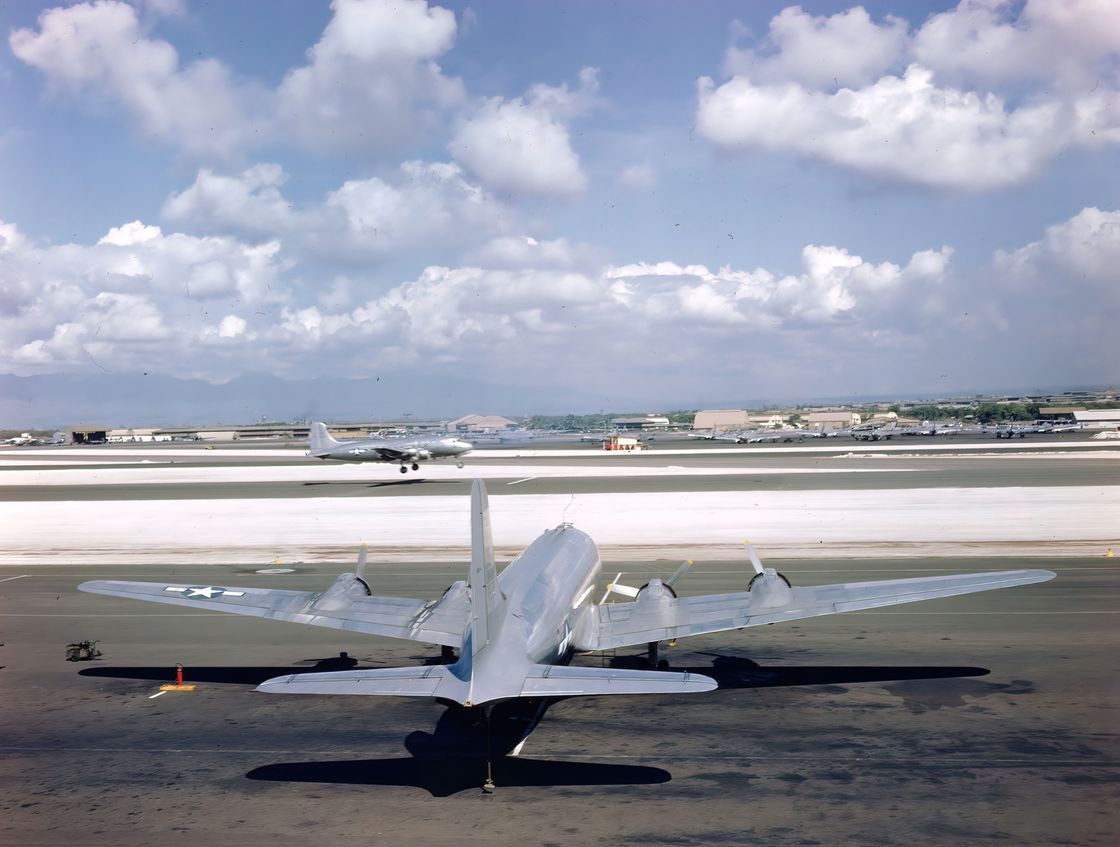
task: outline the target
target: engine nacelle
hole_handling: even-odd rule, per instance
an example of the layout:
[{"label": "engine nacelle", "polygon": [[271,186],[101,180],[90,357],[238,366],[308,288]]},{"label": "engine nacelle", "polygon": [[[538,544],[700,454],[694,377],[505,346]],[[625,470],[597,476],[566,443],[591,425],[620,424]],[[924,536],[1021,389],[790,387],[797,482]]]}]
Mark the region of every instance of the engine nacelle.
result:
[{"label": "engine nacelle", "polygon": [[636,602],[642,603],[659,602],[666,602],[677,597],[674,589],[659,578],[653,578],[639,589],[636,598]]},{"label": "engine nacelle", "polygon": [[330,587],[311,603],[311,608],[318,610],[336,610],[346,608],[354,601],[370,596],[371,592],[366,582],[354,573],[343,573],[337,577]]},{"label": "engine nacelle", "polygon": [[772,568],[764,568],[763,573],[754,576],[748,586],[748,591],[751,595],[751,608],[778,608],[788,605],[792,598],[792,589],[789,580]]},{"label": "engine nacelle", "polygon": [[450,585],[443,594],[437,604],[445,602],[453,601],[460,598],[469,597],[469,588],[466,581],[458,580]]}]

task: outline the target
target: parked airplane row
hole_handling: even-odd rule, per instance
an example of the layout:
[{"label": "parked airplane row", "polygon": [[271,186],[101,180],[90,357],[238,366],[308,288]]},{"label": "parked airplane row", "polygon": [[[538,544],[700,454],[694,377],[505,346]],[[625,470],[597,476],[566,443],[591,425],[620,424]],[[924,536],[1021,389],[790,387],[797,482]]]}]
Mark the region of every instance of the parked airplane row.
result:
[{"label": "parked airplane row", "polygon": [[993,435],[997,438],[1024,438],[1029,434],[1047,434],[1080,431],[1082,426],[1076,423],[1055,423],[967,425],[956,423],[937,424],[926,421],[916,427],[900,427],[894,420],[883,424],[871,423],[835,430],[812,430],[789,427],[728,431],[722,431],[717,428],[707,431],[694,431],[687,433],[691,437],[742,444],[747,443],[790,442],[816,438],[852,437],[856,440],[869,441],[889,440],[895,436]]}]

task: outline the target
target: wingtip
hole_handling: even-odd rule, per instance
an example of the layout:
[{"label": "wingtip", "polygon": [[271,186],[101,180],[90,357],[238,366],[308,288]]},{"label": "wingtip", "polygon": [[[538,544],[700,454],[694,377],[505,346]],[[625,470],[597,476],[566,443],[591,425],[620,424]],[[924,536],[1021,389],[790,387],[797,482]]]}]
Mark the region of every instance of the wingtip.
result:
[{"label": "wingtip", "polygon": [[719,688],[719,683],[713,678],[702,674],[690,673],[689,674],[689,683],[695,680],[698,690],[703,692],[715,690]]}]

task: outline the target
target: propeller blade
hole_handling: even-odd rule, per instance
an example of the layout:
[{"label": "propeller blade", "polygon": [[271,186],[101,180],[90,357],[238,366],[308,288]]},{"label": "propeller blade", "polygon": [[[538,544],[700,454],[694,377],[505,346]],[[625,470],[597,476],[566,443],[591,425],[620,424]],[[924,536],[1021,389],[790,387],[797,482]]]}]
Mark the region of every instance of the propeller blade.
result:
[{"label": "propeller blade", "polygon": [[744,541],[752,565],[757,574],[764,574],[764,568],[758,555],[749,540]]},{"label": "propeller blade", "polygon": [[363,542],[359,550],[355,572],[356,578],[364,580],[364,574],[366,565],[368,550],[368,545]]},{"label": "propeller blade", "polygon": [[688,559],[680,565],[668,579],[664,581],[664,584],[670,588],[687,573],[694,563],[694,560]]},{"label": "propeller blade", "polygon": [[601,605],[606,602],[607,599],[612,592],[613,587],[622,576],[622,572],[619,572],[613,581],[608,584],[599,603]]},{"label": "propeller blade", "polygon": [[639,589],[624,585],[618,582],[622,575],[620,571],[616,576],[614,581],[608,584],[599,605],[605,602],[608,597],[612,592],[635,599],[639,593]]}]

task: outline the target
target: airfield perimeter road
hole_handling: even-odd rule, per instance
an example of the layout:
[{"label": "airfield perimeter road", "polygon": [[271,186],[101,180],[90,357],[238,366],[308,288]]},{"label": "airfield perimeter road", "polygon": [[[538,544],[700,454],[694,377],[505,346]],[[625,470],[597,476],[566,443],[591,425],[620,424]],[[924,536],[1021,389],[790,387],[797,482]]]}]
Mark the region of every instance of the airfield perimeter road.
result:
[{"label": "airfield perimeter road", "polygon": [[[14,497],[15,461],[0,468],[0,521],[0,845],[233,844],[603,844],[1111,845],[1117,842],[1116,791],[1120,776],[1115,684],[1120,672],[1120,558],[1103,557],[1114,538],[1120,461],[1112,450],[1075,455],[834,458],[803,453],[776,458],[730,453],[639,457],[649,468],[686,467],[685,474],[571,476],[520,481],[525,466],[614,467],[612,458],[521,459],[480,461],[449,482],[375,486],[397,475],[393,468],[361,469],[369,481],[304,487],[305,479],[208,483],[180,499],[177,482],[25,482]],[[292,574],[257,574],[268,563],[255,547],[223,546],[255,557],[205,565],[206,540],[111,565],[110,554],[160,540],[142,527],[149,499],[179,507],[184,520],[210,502],[215,520],[228,508],[262,519],[277,507],[294,532],[327,508],[392,508],[397,531],[418,532],[413,507],[441,508],[438,520],[465,521],[464,491],[472,470],[488,476],[498,532],[517,539],[516,505],[558,501],[581,484],[602,486],[575,498],[575,522],[642,545],[642,555],[606,544],[604,575],[624,569],[631,584],[672,571],[682,549],[662,543],[653,522],[673,522],[668,510],[646,517],[627,505],[677,501],[687,521],[706,518],[695,537],[751,511],[785,520],[781,497],[806,497],[827,538],[807,556],[763,554],[797,585],[1019,567],[1052,568],[1058,579],[1032,586],[690,639],[664,651],[674,666],[715,675],[721,690],[692,696],[575,698],[553,704],[518,754],[496,761],[497,794],[480,796],[482,737],[460,713],[423,699],[286,697],[253,693],[253,685],[276,674],[347,666],[341,650],[367,668],[414,664],[434,657],[433,647],[77,593],[76,583],[95,577],[319,590],[349,565],[359,527],[331,524],[306,536],[338,534],[333,561],[291,562]],[[393,558],[374,544],[369,576],[379,593],[433,598],[466,571],[452,556]],[[739,590],[747,579],[742,558],[700,556],[681,593]],[[98,638],[105,655],[95,662],[66,663],[67,642]],[[496,748],[510,750],[529,716],[512,714],[495,733]],[[199,690],[157,695],[179,661]],[[52,554],[39,559],[17,539],[38,538],[54,520]],[[956,534],[972,556],[935,554],[934,536]],[[847,525],[876,557],[846,557]],[[130,534],[96,536],[102,521],[129,522]],[[260,492],[269,487],[316,490],[299,500]],[[235,456],[211,450],[202,463],[226,470]],[[267,459],[264,467],[301,473],[302,461]],[[110,545],[88,560],[82,550],[87,534]],[[892,540],[908,532],[928,539],[916,552]],[[457,551],[463,539],[443,532],[440,550]],[[857,510],[838,512],[836,495],[856,501]],[[721,497],[738,505],[704,518]],[[615,529],[594,512],[618,509]],[[957,529],[978,508],[985,519]],[[626,667],[638,653],[607,658]]]}]

